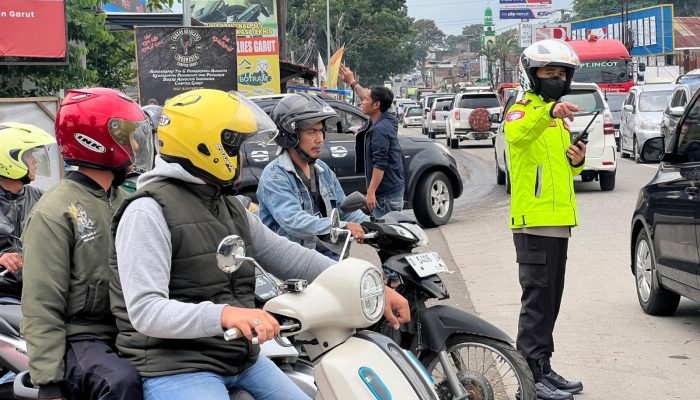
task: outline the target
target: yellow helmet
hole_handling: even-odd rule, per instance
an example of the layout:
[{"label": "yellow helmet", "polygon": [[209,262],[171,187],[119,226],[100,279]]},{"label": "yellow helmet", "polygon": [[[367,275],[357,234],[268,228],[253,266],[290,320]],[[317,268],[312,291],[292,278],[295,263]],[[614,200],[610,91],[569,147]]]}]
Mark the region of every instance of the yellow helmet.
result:
[{"label": "yellow helmet", "polygon": [[28,177],[29,169],[28,162],[25,156],[32,154],[37,160],[39,167],[50,168],[48,162],[48,157],[45,146],[57,143],[52,135],[33,125],[11,122],[0,122],[0,176],[11,179],[24,180]]},{"label": "yellow helmet", "polygon": [[169,100],[164,106],[158,129],[158,136],[161,156],[165,161],[178,163],[191,173],[202,176],[221,186],[231,186],[237,177],[238,167],[238,153],[243,142],[257,133],[264,133],[266,140],[276,129],[275,124],[263,111],[250,100],[235,92],[226,92],[210,89],[198,89],[181,94]]}]

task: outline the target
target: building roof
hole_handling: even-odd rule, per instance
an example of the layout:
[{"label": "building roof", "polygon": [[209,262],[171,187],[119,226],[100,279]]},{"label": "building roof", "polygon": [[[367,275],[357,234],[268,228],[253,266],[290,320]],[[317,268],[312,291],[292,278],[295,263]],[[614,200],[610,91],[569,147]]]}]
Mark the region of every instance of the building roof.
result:
[{"label": "building roof", "polygon": [[675,24],[674,28],[675,46],[675,50],[694,49],[700,49],[700,17],[675,17],[674,20]]}]

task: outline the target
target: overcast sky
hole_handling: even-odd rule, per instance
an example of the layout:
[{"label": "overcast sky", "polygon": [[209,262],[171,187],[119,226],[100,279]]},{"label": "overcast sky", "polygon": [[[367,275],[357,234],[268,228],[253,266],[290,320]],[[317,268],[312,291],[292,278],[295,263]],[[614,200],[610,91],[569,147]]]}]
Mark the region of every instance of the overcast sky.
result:
[{"label": "overcast sky", "polygon": [[[483,23],[484,10],[489,5],[493,11],[494,20],[497,30],[504,30],[518,26],[519,20],[499,20],[499,0],[493,0],[406,0],[409,16],[418,19],[433,19],[441,30],[446,34],[460,35],[464,26],[472,24]],[[561,9],[570,9],[572,0],[553,0],[552,5],[552,10]]]}]

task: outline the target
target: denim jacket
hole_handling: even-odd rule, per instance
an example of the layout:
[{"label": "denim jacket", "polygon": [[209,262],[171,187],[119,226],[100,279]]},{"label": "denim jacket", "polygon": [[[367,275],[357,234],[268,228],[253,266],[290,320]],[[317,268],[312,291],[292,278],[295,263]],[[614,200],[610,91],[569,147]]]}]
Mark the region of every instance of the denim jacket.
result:
[{"label": "denim jacket", "polygon": [[[283,151],[281,155],[266,166],[260,178],[256,194],[259,202],[259,215],[264,224],[278,234],[311,249],[316,247],[315,236],[329,233],[331,222],[329,217],[324,218],[318,215],[314,215],[312,196],[297,173],[294,164],[287,151]],[[319,160],[315,162],[315,172],[318,177],[320,194],[329,213],[334,208],[338,208],[346,196],[334,172],[323,161]],[[341,220],[358,223],[369,220],[369,216],[357,210],[349,214],[340,213]]]}]

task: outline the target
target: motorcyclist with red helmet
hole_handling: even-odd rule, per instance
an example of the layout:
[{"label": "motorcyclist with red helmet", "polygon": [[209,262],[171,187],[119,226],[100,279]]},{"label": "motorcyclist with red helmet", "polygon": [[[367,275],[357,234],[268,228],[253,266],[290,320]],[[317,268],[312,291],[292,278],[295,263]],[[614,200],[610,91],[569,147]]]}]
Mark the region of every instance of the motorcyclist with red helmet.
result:
[{"label": "motorcyclist with red helmet", "polygon": [[56,121],[56,137],[65,161],[77,168],[44,195],[31,212],[22,238],[25,249],[22,333],[27,341],[31,382],[39,387],[39,398],[85,398],[142,400],[141,378],[131,364],[119,358],[113,348],[117,331],[114,318],[110,310],[109,283],[112,277],[108,262],[112,240],[110,229],[112,215],[122,202],[126,194],[117,187],[122,184],[132,164],[152,165],[153,151],[151,128],[147,119],[137,103],[122,93],[112,89],[95,88],[69,91],[58,111]]}]

